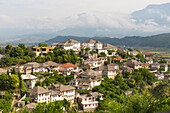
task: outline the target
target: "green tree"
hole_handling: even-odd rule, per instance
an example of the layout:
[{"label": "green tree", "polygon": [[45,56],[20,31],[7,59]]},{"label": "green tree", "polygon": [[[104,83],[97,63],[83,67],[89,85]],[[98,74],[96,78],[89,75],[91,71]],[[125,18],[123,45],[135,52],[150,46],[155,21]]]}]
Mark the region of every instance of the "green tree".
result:
[{"label": "green tree", "polygon": [[10,53],[10,56],[13,57],[19,57],[17,56],[22,57],[24,55],[24,51],[19,47],[13,47]]},{"label": "green tree", "polygon": [[21,43],[17,46],[24,50],[26,49],[25,45]]},{"label": "green tree", "polygon": [[90,50],[90,48],[88,47],[86,47],[85,50],[86,51]]},{"label": "green tree", "polygon": [[47,47],[47,44],[43,43],[39,43],[39,47]]},{"label": "green tree", "polygon": [[9,55],[12,49],[12,45],[8,44],[7,45],[5,48],[5,52],[8,56]]}]

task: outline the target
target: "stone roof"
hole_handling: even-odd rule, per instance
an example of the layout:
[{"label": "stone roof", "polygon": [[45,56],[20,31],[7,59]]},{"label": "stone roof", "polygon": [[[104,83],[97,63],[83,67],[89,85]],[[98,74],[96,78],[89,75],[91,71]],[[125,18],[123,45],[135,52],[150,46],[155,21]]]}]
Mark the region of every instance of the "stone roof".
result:
[{"label": "stone roof", "polygon": [[106,66],[104,66],[103,70],[108,71],[119,70],[114,68],[116,67],[114,66],[118,66],[118,64],[112,63],[110,64],[109,64]]},{"label": "stone roof", "polygon": [[129,64],[137,65],[141,65],[142,63],[135,60],[129,60],[125,63],[128,65]]},{"label": "stone roof", "polygon": [[25,80],[30,80],[37,79],[37,77],[30,74],[25,74],[27,75],[21,75],[22,79]]},{"label": "stone roof", "polygon": [[29,91],[28,92],[28,93],[35,94],[41,94],[50,92],[50,90],[42,88],[43,87],[38,86],[36,87],[35,87]]},{"label": "stone roof", "polygon": [[164,67],[169,65],[165,63],[164,63],[159,63],[161,64],[159,65]]},{"label": "stone roof", "polygon": [[92,40],[89,40],[82,43],[102,43],[100,41],[96,41],[91,39]]},{"label": "stone roof", "polygon": [[67,39],[69,40],[62,42],[65,43],[80,43],[80,41],[75,40],[71,39]]},{"label": "stone roof", "polygon": [[43,67],[48,67],[53,66],[53,67],[61,65],[52,61],[48,61],[43,63],[42,64]]},{"label": "stone roof", "polygon": [[77,81],[82,82],[91,83],[89,82],[94,81],[90,78],[77,78]]},{"label": "stone roof", "polygon": [[71,90],[75,90],[76,88],[69,85],[55,84],[52,85],[56,88],[54,89],[61,92]]},{"label": "stone roof", "polygon": [[104,94],[97,92],[91,92],[90,95],[95,96],[103,96]]},{"label": "stone roof", "polygon": [[117,49],[117,47],[107,43],[108,44],[103,44],[103,49]]},{"label": "stone roof", "polygon": [[150,65],[160,65],[160,64],[156,62],[152,64]]},{"label": "stone roof", "polygon": [[55,46],[59,44],[58,43],[55,43],[51,44],[51,46]]},{"label": "stone roof", "polygon": [[61,95],[61,94],[55,91],[51,90],[51,95]]},{"label": "stone roof", "polygon": [[88,69],[85,71],[80,73],[80,76],[85,76],[89,77],[96,76],[103,76],[101,74],[93,70],[88,70]]},{"label": "stone roof", "polygon": [[40,64],[36,62],[29,62],[23,65],[25,67],[29,67],[30,66],[35,68],[40,67]]},{"label": "stone roof", "polygon": [[30,103],[26,105],[25,108],[29,110],[30,111],[31,111],[36,107],[37,103]]}]

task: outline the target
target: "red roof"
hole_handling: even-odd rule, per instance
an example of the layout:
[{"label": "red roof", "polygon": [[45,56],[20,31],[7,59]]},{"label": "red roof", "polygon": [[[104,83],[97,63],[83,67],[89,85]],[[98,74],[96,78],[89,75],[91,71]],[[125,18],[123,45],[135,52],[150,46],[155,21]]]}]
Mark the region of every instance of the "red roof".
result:
[{"label": "red roof", "polygon": [[149,66],[149,64],[145,63],[143,63],[142,66]]},{"label": "red roof", "polygon": [[144,55],[152,55],[154,53],[149,52],[145,52]]},{"label": "red roof", "polygon": [[122,60],[126,60],[122,58],[114,58],[114,60],[120,60],[118,61]]},{"label": "red roof", "polygon": [[71,63],[66,63],[60,66],[61,67],[68,68],[73,67],[77,67],[77,66]]}]

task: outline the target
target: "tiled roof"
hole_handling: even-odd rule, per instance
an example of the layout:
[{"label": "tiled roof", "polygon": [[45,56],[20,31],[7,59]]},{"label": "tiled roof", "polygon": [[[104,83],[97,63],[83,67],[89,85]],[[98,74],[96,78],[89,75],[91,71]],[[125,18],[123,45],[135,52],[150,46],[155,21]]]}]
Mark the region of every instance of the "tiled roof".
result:
[{"label": "tiled roof", "polygon": [[87,70],[85,71],[80,73],[80,76],[90,76],[88,77],[93,76],[101,76],[101,74],[93,70]]},{"label": "tiled roof", "polygon": [[145,52],[144,55],[152,55],[154,53],[149,52]]},{"label": "tiled roof", "polygon": [[102,43],[100,41],[96,41],[91,39],[91,40],[86,41],[83,43]]},{"label": "tiled roof", "polygon": [[45,67],[54,66],[52,67],[57,66],[61,65],[52,61],[48,61],[41,64]]},{"label": "tiled roof", "polygon": [[103,44],[103,49],[113,49],[117,48],[117,47],[107,43],[108,44]]},{"label": "tiled roof", "polygon": [[55,87],[55,90],[63,92],[64,91],[73,90],[77,89],[76,88],[69,85],[55,84],[52,85]]},{"label": "tiled roof", "polygon": [[122,58],[114,58],[114,60],[118,60],[118,61],[122,60],[126,60]]},{"label": "tiled roof", "polygon": [[37,77],[30,74],[25,74],[27,75],[21,75],[22,79],[24,80],[28,79],[26,80],[29,80],[37,79]]},{"label": "tiled roof", "polygon": [[71,39],[69,39],[66,41],[62,43],[80,43],[80,41],[78,41]]},{"label": "tiled roof", "polygon": [[75,65],[70,63],[66,63],[60,66],[61,67],[67,68],[74,67],[78,67]]},{"label": "tiled roof", "polygon": [[41,94],[50,92],[50,90],[45,89],[39,86],[38,86],[36,87],[35,87],[29,91],[28,92],[28,93],[35,94]]},{"label": "tiled roof", "polygon": [[40,64],[36,62],[29,62],[25,64],[24,63],[24,67],[33,66],[31,67],[37,68],[35,67],[40,67]]},{"label": "tiled roof", "polygon": [[149,66],[149,64],[145,63],[143,63],[142,66]]},{"label": "tiled roof", "polygon": [[91,92],[90,94],[93,96],[103,96],[104,94],[97,92]]}]

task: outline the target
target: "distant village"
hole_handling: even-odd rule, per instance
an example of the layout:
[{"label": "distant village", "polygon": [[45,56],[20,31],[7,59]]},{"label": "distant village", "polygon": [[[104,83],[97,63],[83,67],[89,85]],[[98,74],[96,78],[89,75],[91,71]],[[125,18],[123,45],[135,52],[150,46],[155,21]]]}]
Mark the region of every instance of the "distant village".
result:
[{"label": "distant village", "polygon": [[[109,78],[114,80],[117,75],[122,76],[126,75],[127,73],[131,73],[142,68],[149,70],[149,72],[154,74],[156,80],[161,81],[165,79],[170,80],[170,72],[169,74],[170,67],[170,63],[160,58],[154,58],[153,54],[149,52],[143,52],[139,50],[126,49],[122,49],[108,43],[104,44],[100,41],[90,40],[81,43],[75,40],[70,39],[66,41],[59,43],[54,43],[50,45],[46,46],[33,46],[28,48],[28,52],[34,52],[35,58],[42,57],[46,57],[47,54],[51,54],[55,51],[64,50],[70,52],[70,56],[61,57],[63,61],[62,63],[59,56],[58,59],[49,60],[44,62],[40,62],[32,61],[15,65],[7,66],[3,64],[0,70],[0,74],[7,73],[10,75],[14,74],[14,69],[16,74],[20,73],[26,89],[25,92],[17,92],[13,93],[13,102],[12,106],[15,107],[15,111],[23,110],[21,109],[25,108],[31,111],[35,108],[38,103],[42,103],[44,102],[48,103],[56,101],[66,100],[70,102],[71,106],[74,106],[77,102],[77,107],[79,111],[89,112],[97,109],[99,105],[99,101],[104,99],[105,95],[99,91],[94,91],[93,88],[101,85],[105,77]],[[64,77],[65,82],[59,81],[61,82],[53,81],[47,82],[46,78],[47,79],[51,77]],[[5,95],[5,91],[0,91],[1,99]],[[126,91],[124,95],[131,95],[132,91]],[[74,62],[74,58],[73,55],[76,55],[76,58],[80,60]],[[50,83],[47,85],[39,85],[44,82],[45,83]],[[64,63],[64,58],[69,59]],[[24,99],[29,99],[25,102]]]}]

